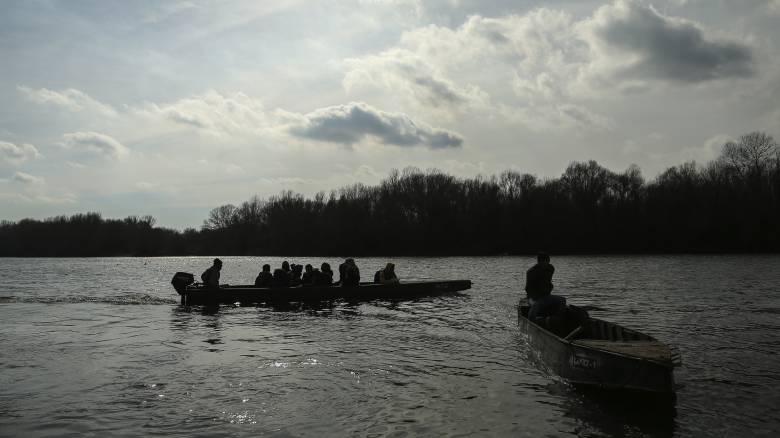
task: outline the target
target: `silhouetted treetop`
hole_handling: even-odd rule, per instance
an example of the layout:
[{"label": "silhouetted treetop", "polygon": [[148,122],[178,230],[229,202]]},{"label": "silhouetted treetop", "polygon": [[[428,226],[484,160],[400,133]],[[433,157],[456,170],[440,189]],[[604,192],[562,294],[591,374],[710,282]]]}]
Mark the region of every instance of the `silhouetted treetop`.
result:
[{"label": "silhouetted treetop", "polygon": [[237,206],[226,204],[210,211],[200,230],[188,229],[182,232],[156,227],[151,216],[131,216],[122,220],[104,219],[97,212],[39,220],[0,221],[0,256],[25,256],[228,254],[325,255],[432,255],[530,253],[543,249],[557,253],[779,251],[780,247],[780,150],[776,141],[768,134],[753,132],[725,144],[719,157],[703,167],[691,162],[671,167],[647,182],[636,164],[618,173],[591,161],[570,163],[560,178],[543,179],[511,170],[492,177],[459,178],[434,169],[424,171],[413,167],[393,171],[376,186],[356,184],[308,197],[287,190],[263,200],[255,196]]}]

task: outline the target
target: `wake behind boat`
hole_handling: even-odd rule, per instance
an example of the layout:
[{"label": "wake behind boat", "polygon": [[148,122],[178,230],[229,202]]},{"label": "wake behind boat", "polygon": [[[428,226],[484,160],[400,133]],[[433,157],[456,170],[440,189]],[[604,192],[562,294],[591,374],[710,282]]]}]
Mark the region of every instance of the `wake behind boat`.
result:
[{"label": "wake behind boat", "polygon": [[178,272],[173,278],[171,282],[180,296],[182,305],[233,303],[239,302],[243,304],[301,302],[310,302],[343,299],[360,301],[382,299],[397,300],[439,295],[470,289],[471,280],[425,281],[415,281],[392,284],[362,283],[352,286],[329,285],[325,286],[299,286],[278,288],[270,287],[257,287],[253,285],[221,285],[218,290],[194,283],[194,276],[188,273]]},{"label": "wake behind boat", "polygon": [[681,364],[679,353],[673,348],[646,334],[623,327],[617,324],[590,317],[575,306],[568,306],[568,323],[555,332],[528,319],[528,306],[519,305],[517,310],[520,329],[528,335],[529,345],[538,351],[542,360],[551,370],[571,383],[607,389],[634,390],[673,395],[675,388],[673,368]]}]

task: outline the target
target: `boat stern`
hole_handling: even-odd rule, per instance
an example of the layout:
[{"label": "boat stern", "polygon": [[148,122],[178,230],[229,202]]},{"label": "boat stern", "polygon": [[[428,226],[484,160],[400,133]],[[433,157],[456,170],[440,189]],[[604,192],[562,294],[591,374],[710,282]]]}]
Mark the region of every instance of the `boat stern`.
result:
[{"label": "boat stern", "polygon": [[171,283],[179,295],[183,295],[185,292],[187,287],[195,282],[194,274],[183,272],[178,272],[172,277]]}]

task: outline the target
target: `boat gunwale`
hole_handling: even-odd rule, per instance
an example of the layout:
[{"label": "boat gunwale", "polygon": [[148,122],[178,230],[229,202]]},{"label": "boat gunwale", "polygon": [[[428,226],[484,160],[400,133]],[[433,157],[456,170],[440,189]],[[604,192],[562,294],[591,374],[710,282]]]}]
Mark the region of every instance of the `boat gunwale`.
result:
[{"label": "boat gunwale", "polygon": [[[553,332],[546,329],[527,318],[521,311],[522,305],[518,305],[518,316],[522,318],[529,324],[530,324],[547,335],[555,338],[562,343],[572,347],[581,348],[587,350],[591,350],[606,354],[643,362],[648,362],[652,364],[661,366],[672,369],[676,367],[671,359],[667,362],[664,362],[646,358],[634,356],[614,351],[607,350],[591,346],[574,343],[577,340],[568,340],[559,336]],[[619,324],[607,321],[589,316],[589,319],[623,327]],[[670,346],[660,341],[649,335],[637,331],[637,332],[649,337],[653,340],[661,343],[671,350]],[[637,330],[629,329],[635,331]]]},{"label": "boat gunwale", "polygon": [[186,286],[183,293],[218,293],[221,291],[229,291],[234,292],[241,291],[245,291],[254,293],[276,291],[292,290],[296,291],[324,289],[323,290],[353,289],[372,288],[378,287],[385,288],[398,288],[402,289],[406,287],[433,285],[449,285],[461,283],[468,286],[462,290],[470,289],[472,284],[470,280],[420,280],[390,284],[385,284],[369,282],[362,282],[357,285],[346,286],[337,284],[325,285],[301,285],[281,287],[262,287],[249,284],[243,285],[222,285],[215,291],[207,287],[204,287],[202,283],[196,283]]}]

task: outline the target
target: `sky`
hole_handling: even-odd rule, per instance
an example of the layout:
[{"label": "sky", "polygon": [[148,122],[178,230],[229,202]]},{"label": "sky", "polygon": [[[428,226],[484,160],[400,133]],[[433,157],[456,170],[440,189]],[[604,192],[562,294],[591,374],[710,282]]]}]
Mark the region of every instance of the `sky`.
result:
[{"label": "sky", "polygon": [[616,172],[636,163],[649,180],[668,167],[692,160],[703,164],[717,157],[724,142],[757,129],[780,139],[780,0],[526,1],[447,0],[241,1],[3,1],[0,23],[0,219],[15,220],[96,211],[109,218],[151,214],[162,227],[199,227],[211,208],[290,190],[308,195],[356,183],[377,184],[394,168],[437,169],[460,177],[487,176],[510,169],[544,178],[559,176],[572,161],[594,160]]}]

